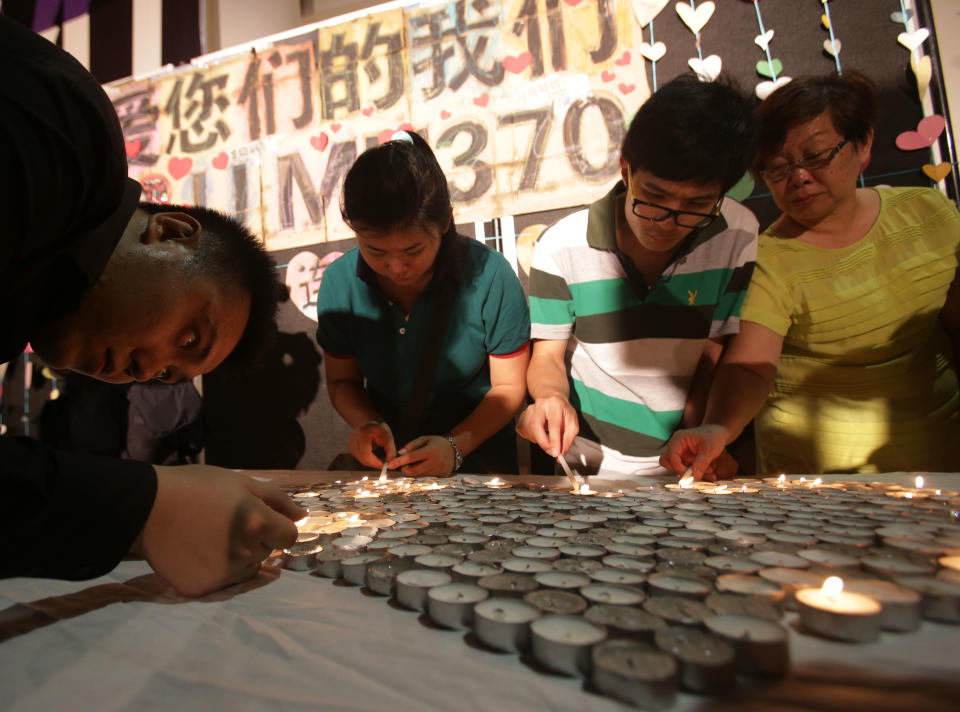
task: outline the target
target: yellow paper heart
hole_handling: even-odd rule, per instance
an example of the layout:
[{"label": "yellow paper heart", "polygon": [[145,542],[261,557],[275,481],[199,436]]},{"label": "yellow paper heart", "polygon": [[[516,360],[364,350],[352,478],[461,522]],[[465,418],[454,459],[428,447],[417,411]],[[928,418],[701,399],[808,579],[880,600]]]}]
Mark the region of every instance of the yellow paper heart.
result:
[{"label": "yellow paper heart", "polygon": [[936,182],[943,180],[950,172],[951,168],[951,164],[944,162],[935,166],[931,164],[925,164],[922,168],[923,173]]},{"label": "yellow paper heart", "polygon": [[821,21],[823,25],[826,29],[830,29],[830,22],[829,17],[825,14],[824,13],[821,17]]},{"label": "yellow paper heart", "polygon": [[916,80],[919,98],[922,100],[925,96],[931,79],[931,60],[929,56],[918,57],[911,55],[911,67],[914,73]]}]

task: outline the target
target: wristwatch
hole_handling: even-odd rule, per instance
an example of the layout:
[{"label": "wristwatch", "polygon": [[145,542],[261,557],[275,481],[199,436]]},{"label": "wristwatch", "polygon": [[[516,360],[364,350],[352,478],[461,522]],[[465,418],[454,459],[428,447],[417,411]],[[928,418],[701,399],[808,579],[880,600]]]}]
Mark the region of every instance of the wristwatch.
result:
[{"label": "wristwatch", "polygon": [[463,456],[454,438],[450,434],[446,434],[446,439],[451,445],[454,451],[455,461],[452,472],[455,472],[459,470],[463,462]]}]

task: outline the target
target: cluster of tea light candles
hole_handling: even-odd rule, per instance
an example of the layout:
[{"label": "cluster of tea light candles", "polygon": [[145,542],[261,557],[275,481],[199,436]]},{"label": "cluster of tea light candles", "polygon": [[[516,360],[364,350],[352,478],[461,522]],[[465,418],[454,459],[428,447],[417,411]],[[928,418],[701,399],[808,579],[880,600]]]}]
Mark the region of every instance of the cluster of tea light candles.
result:
[{"label": "cluster of tea light candles", "polygon": [[279,560],[284,567],[361,586],[425,614],[444,628],[471,631],[485,646],[502,651],[529,651],[537,662],[555,672],[589,677],[598,691],[642,707],[660,708],[673,703],[677,687],[707,694],[733,686],[737,674],[775,678],[789,671],[788,632],[780,623],[783,611],[796,611],[803,631],[833,639],[864,643],[877,640],[881,631],[915,631],[922,618],[960,623],[960,494],[924,488],[921,477],[912,489],[886,483],[825,483],[817,478],[771,478],[713,483],[684,478],[677,483],[598,492],[583,484],[554,489],[465,476],[446,480],[389,478],[385,472],[378,478],[319,485],[292,495],[310,514],[298,523],[299,539]]}]

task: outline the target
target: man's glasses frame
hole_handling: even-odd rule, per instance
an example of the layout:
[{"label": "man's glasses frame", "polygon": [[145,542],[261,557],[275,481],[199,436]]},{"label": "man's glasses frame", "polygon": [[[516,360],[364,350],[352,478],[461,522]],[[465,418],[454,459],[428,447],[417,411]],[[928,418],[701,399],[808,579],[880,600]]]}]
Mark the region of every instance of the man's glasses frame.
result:
[{"label": "man's glasses frame", "polygon": [[[632,174],[628,172],[628,183],[627,187],[629,196],[632,200],[631,209],[636,217],[649,222],[660,223],[673,217],[676,226],[693,229],[706,227],[716,220],[720,213],[720,209],[724,196],[721,194],[709,213],[677,210],[636,198],[632,188]],[[641,206],[648,208],[645,215]]]},{"label": "man's glasses frame", "polygon": [[828,166],[848,142],[849,138],[844,138],[835,146],[811,155],[802,157],[796,161],[763,169],[759,171],[766,181],[778,182],[787,178],[798,167],[808,171],[814,171]]}]

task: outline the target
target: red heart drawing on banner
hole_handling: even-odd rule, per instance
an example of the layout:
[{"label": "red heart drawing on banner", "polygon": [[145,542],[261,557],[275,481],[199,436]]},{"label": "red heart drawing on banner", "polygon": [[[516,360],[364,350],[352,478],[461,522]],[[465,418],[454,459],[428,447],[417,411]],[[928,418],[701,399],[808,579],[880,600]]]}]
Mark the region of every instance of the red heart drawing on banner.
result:
[{"label": "red heart drawing on banner", "polygon": [[564,0],[569,6],[574,7],[582,2],[582,0]]},{"label": "red heart drawing on banner", "polygon": [[619,66],[624,66],[629,65],[631,59],[631,55],[629,51],[625,51],[621,57],[615,60],[615,64]]},{"label": "red heart drawing on banner", "polygon": [[325,150],[329,142],[329,137],[325,132],[321,132],[320,136],[314,136],[310,138],[310,143],[316,150],[321,151]]},{"label": "red heart drawing on banner", "polygon": [[139,140],[134,140],[125,143],[125,151],[128,158],[133,158],[138,155],[142,147],[142,142]]},{"label": "red heart drawing on banner", "polygon": [[188,174],[192,168],[193,162],[191,158],[187,157],[182,158],[176,157],[172,157],[168,163],[168,171],[171,177],[178,180]]},{"label": "red heart drawing on banner", "polygon": [[478,106],[482,107],[486,107],[489,101],[489,94],[486,92],[484,92],[478,97],[473,98],[473,103]]},{"label": "red heart drawing on banner", "polygon": [[917,131],[907,131],[900,134],[896,137],[896,146],[903,150],[915,150],[929,147],[936,141],[945,128],[945,119],[940,115],[935,114],[922,119],[917,126]]},{"label": "red heart drawing on banner", "polygon": [[370,116],[374,113],[375,107],[371,106],[361,110],[361,113],[365,116],[369,117]]},{"label": "red heart drawing on banner", "polygon": [[330,124],[330,126],[331,130],[336,133],[340,130],[341,126],[341,124],[337,122]]},{"label": "red heart drawing on banner", "polygon": [[450,118],[451,114],[449,111],[444,109],[445,110],[441,110],[441,117],[442,119],[446,119]]},{"label": "red heart drawing on banner", "polygon": [[616,77],[615,73],[610,71],[604,70],[601,75],[602,81],[607,82],[613,81]]},{"label": "red heart drawing on banner", "polygon": [[529,66],[532,60],[532,55],[528,50],[515,57],[509,55],[503,59],[503,66],[506,71],[517,74],[521,73],[525,68]]},{"label": "red heart drawing on banner", "polygon": [[636,86],[633,84],[628,84],[620,83],[618,86],[620,92],[625,95],[630,93],[635,90]]},{"label": "red heart drawing on banner", "polygon": [[229,160],[228,156],[225,152],[221,152],[212,159],[212,164],[214,168],[222,170],[228,165]]}]

